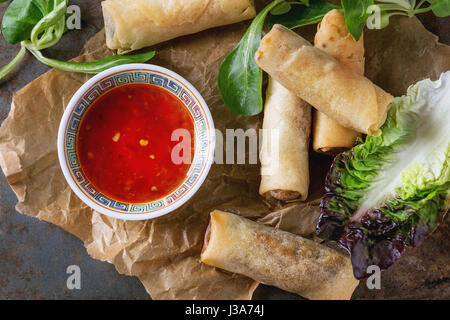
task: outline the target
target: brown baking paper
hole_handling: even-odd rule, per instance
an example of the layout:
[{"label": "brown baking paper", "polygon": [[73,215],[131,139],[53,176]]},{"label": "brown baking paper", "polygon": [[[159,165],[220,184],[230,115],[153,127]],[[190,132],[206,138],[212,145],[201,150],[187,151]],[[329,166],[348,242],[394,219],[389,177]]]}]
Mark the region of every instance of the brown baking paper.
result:
[{"label": "brown baking paper", "polygon": [[[0,164],[11,186],[18,198],[17,211],[53,223],[80,238],[93,258],[113,263],[120,273],[137,276],[153,299],[250,299],[257,285],[256,281],[237,275],[233,275],[202,264],[199,258],[210,210],[220,209],[239,214],[294,233],[312,237],[319,212],[318,201],[322,193],[324,178],[330,164],[330,158],[311,153],[311,185],[308,203],[269,203],[258,195],[259,181],[259,165],[226,165],[214,164],[203,186],[189,202],[175,212],[153,220],[134,222],[117,220],[94,212],[80,201],[70,189],[63,176],[58,163],[56,144],[58,126],[65,107],[76,90],[87,80],[89,76],[52,70],[29,84],[14,95],[11,112],[0,129]],[[426,77],[437,78],[440,73],[450,69],[450,48],[437,43],[437,37],[425,30],[416,18],[392,19],[390,26],[384,30],[366,32],[366,75],[381,87],[395,95],[402,95],[409,85]],[[258,129],[261,125],[261,116],[243,117],[234,114],[224,106],[216,86],[216,74],[221,61],[240,39],[249,23],[241,23],[180,38],[155,47],[157,54],[151,63],[171,69],[183,76],[197,88],[208,103],[217,128],[224,133],[226,128]],[[100,33],[88,42],[79,60],[92,60],[112,54],[105,46],[104,34]],[[315,25],[299,30],[308,39],[313,40]]]}]

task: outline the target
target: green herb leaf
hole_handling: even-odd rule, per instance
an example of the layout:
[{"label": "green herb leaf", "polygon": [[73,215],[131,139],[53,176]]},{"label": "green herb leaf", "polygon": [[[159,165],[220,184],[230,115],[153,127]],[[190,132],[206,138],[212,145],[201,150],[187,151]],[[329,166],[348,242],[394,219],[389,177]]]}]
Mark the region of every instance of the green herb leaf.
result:
[{"label": "green herb leaf", "polygon": [[14,0],[8,7],[5,12],[2,22],[2,32],[7,42],[11,44],[16,44],[30,38],[31,32],[34,27],[43,17],[46,14],[45,9],[45,3],[41,0]]},{"label": "green herb leaf", "polygon": [[221,64],[218,75],[218,87],[224,102],[231,110],[240,115],[252,116],[260,113],[263,107],[262,90],[262,70],[259,68],[254,60],[254,56],[259,46],[262,34],[262,30],[265,19],[270,10],[285,0],[275,0],[267,6],[256,16],[245,34],[239,43],[230,53]]},{"label": "green herb leaf", "polygon": [[450,0],[433,0],[431,4],[431,7],[434,14],[439,17],[445,17],[450,16]]},{"label": "green herb leaf", "polygon": [[0,68],[0,80],[2,79],[8,74],[16,67],[18,66],[23,59],[25,55],[26,51],[26,49],[27,48],[23,47],[21,49],[14,59],[4,67]]},{"label": "green herb leaf", "polygon": [[47,0],[47,4],[46,9],[47,13],[52,12],[55,7],[55,1],[57,0]]},{"label": "green herb leaf", "polygon": [[367,10],[369,6],[374,4],[374,0],[357,0],[359,1],[351,0],[342,0],[342,4],[346,21],[346,26],[355,41],[358,41],[362,33],[365,24],[370,15]]},{"label": "green herb leaf", "polygon": [[38,50],[36,50],[30,41],[24,41],[23,44],[40,62],[54,68],[65,71],[91,74],[95,74],[116,66],[132,63],[144,63],[154,57],[155,51],[144,53],[125,55],[117,55],[90,62],[68,62],[47,58]]},{"label": "green herb leaf", "polygon": [[291,4],[286,2],[284,2],[282,3],[271,10],[270,13],[273,15],[281,15],[286,13],[290,11],[291,9]]},{"label": "green herb leaf", "polygon": [[[67,7],[66,0],[56,0],[48,2],[48,4],[52,3],[52,7],[51,11],[47,14],[36,24],[31,33],[30,38],[31,42],[33,43],[37,50],[41,50],[52,46],[56,44],[61,38],[64,32],[66,24],[65,15],[67,11]],[[39,38],[40,34],[42,36]]]},{"label": "green herb leaf", "polygon": [[307,7],[303,5],[299,4],[290,4],[291,10],[285,14],[279,15],[274,15],[272,11],[268,19],[269,29],[275,24],[281,24],[286,27],[291,29],[311,24],[317,23],[321,21],[325,14],[334,9],[341,9],[341,7],[327,2],[322,0],[315,0]]}]

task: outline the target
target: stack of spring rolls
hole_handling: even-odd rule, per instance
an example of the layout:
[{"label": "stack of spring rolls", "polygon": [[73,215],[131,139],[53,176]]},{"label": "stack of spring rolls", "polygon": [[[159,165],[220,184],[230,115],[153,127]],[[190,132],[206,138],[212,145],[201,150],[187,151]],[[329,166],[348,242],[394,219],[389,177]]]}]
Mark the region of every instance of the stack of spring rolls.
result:
[{"label": "stack of spring rolls", "polygon": [[[356,42],[346,28],[344,15],[339,10],[332,10],[327,14],[319,25],[315,38],[315,46],[333,57],[349,70],[357,74],[364,75],[364,69],[365,65],[363,36]],[[314,151],[333,155],[350,148],[355,144],[356,139],[360,136],[359,132],[352,130],[341,125],[320,111],[314,110],[313,125],[313,147]]]},{"label": "stack of spring rolls", "polygon": [[266,100],[263,128],[271,131],[278,130],[278,147],[279,153],[275,155],[263,142],[260,158],[262,163],[260,194],[267,197],[285,201],[298,199],[305,200],[308,194],[309,180],[309,153],[311,118],[309,104],[315,108],[312,127],[313,135],[313,149],[320,153],[335,154],[352,147],[361,133],[379,136],[381,126],[386,119],[388,107],[394,98],[364,77],[364,51],[363,36],[359,41],[355,42],[346,28],[344,15],[339,10],[332,10],[324,18],[319,26],[315,39],[315,47],[294,32],[280,25],[275,25],[263,39],[255,57],[257,64],[269,74],[269,83]]},{"label": "stack of spring rolls", "polygon": [[[276,25],[263,39],[255,57],[257,64],[270,75],[264,114],[263,130],[276,131],[278,139],[277,155],[269,145],[263,142],[261,153],[262,175],[259,194],[279,200],[304,200],[308,197],[309,177],[309,152],[311,126],[313,133],[313,149],[320,153],[334,154],[352,147],[360,134],[379,135],[393,97],[364,77],[364,40],[354,41],[346,28],[343,14],[335,9],[326,15],[319,26],[315,39],[315,47],[295,33],[280,25]],[[359,282],[354,278],[349,257],[327,247],[302,237],[262,225],[226,212],[213,211],[205,239],[201,259],[204,263],[247,276],[262,283],[275,286],[310,299],[349,299]],[[313,125],[311,114],[310,105],[314,107]]]}]

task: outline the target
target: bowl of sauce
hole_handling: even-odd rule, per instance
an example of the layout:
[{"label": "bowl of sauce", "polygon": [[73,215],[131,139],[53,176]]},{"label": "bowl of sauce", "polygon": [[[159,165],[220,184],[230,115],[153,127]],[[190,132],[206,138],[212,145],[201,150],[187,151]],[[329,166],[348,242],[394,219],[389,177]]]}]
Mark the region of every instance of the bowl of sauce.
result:
[{"label": "bowl of sauce", "polygon": [[95,76],[85,83],[75,94],[69,103],[61,121],[58,134],[58,155],[61,168],[68,183],[76,195],[90,207],[100,213],[116,218],[127,220],[142,220],[155,218],[173,211],[188,201],[198,190],[206,178],[213,160],[215,139],[213,121],[207,105],[199,93],[189,82],[179,75],[169,70],[158,66],[146,64],[131,64],[112,68]]}]

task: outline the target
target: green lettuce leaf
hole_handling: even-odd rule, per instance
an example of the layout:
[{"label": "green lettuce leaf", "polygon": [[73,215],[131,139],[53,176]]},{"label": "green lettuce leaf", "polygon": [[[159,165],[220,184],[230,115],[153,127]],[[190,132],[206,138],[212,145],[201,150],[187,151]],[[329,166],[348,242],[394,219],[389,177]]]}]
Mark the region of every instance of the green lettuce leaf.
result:
[{"label": "green lettuce leaf", "polygon": [[367,276],[367,267],[374,264],[385,270],[399,258],[407,246],[418,246],[427,235],[436,229],[449,207],[450,201],[450,71],[441,75],[440,79],[434,82],[428,79],[419,82],[409,88],[406,95],[395,99],[391,107],[386,121],[382,128],[382,135],[378,137],[368,136],[365,141],[349,151],[337,156],[327,177],[326,192],[321,204],[321,215],[317,228],[318,234],[330,240],[335,240],[351,254],[355,277],[362,278]]}]

